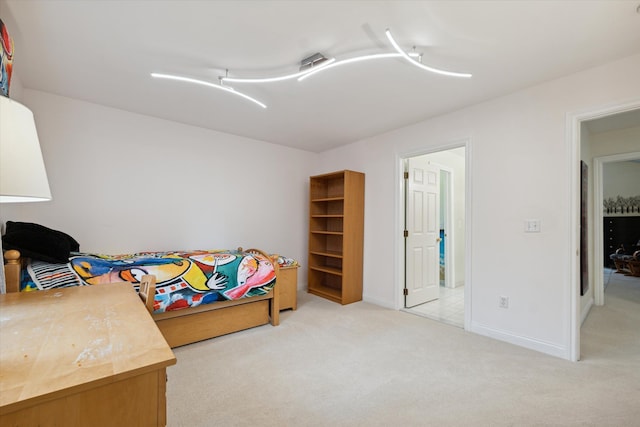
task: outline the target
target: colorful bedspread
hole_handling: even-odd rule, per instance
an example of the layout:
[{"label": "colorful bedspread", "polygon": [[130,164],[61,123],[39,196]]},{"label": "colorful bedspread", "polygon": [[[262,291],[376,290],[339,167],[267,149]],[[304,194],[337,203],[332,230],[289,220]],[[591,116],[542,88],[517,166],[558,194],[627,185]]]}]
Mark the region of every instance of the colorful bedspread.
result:
[{"label": "colorful bedspread", "polygon": [[263,255],[226,250],[222,251],[151,252],[121,255],[108,255],[81,253],[73,253],[67,264],[54,264],[34,260],[28,265],[22,281],[22,290],[40,290],[82,285],[89,285],[127,281],[132,283],[137,291],[139,281],[144,274],[152,274],[156,276],[156,293],[154,301],[154,313],[175,310],[223,300],[234,300],[268,293],[275,284],[275,273],[273,263]]}]

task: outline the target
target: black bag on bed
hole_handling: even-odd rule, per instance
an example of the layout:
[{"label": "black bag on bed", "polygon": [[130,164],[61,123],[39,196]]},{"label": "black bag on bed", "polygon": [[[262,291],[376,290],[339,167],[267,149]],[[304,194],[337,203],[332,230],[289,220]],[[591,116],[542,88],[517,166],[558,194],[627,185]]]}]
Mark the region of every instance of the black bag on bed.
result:
[{"label": "black bag on bed", "polygon": [[13,249],[20,251],[22,256],[49,262],[65,263],[69,260],[70,252],[79,252],[79,244],[74,238],[63,232],[51,229],[41,225],[33,223],[7,221],[6,226],[6,232],[2,239],[2,245],[4,250]]}]

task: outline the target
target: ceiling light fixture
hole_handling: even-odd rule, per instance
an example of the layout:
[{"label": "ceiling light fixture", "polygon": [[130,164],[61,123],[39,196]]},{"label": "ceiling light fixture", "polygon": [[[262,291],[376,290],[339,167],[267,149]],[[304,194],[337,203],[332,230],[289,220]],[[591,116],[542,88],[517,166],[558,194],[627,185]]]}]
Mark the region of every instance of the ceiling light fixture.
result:
[{"label": "ceiling light fixture", "polygon": [[391,34],[390,30],[386,29],[385,34],[396,52],[362,55],[340,60],[333,58],[327,58],[319,52],[302,60],[298,72],[281,76],[258,78],[228,77],[228,70],[227,75],[218,77],[220,85],[206,81],[182,76],[157,73],[151,73],[152,77],[179,81],[201,85],[225,91],[237,95],[258,105],[263,108],[267,108],[264,103],[250,96],[235,90],[224,83],[266,83],[297,79],[301,81],[320,72],[340,66],[368,60],[394,58],[403,58],[417,67],[430,72],[448,76],[470,78],[473,74],[448,71],[428,66],[422,63],[422,54],[415,52],[406,52],[400,47]]},{"label": "ceiling light fixture", "polygon": [[[469,78],[473,75],[469,73],[462,73],[443,70],[427,66],[416,60],[412,58],[403,50],[399,46],[392,36],[390,31],[388,28],[385,32],[388,39],[392,45],[396,50],[399,54],[412,64],[422,69],[435,73],[454,77],[458,77]],[[420,60],[423,57],[419,56]]]},{"label": "ceiling light fixture", "polygon": [[179,81],[201,85],[225,91],[241,97],[254,103],[258,105],[263,108],[268,108],[265,104],[258,100],[250,96],[243,93],[237,91],[230,87],[225,86],[212,83],[207,81],[186,77],[174,75],[158,73],[151,73],[151,76],[155,78],[167,79]]},{"label": "ceiling light fixture", "polygon": [[324,68],[330,64],[335,63],[335,58],[330,58],[317,65],[312,65],[308,68],[303,69],[303,70],[296,73],[281,76],[264,78],[250,78],[230,77],[226,76],[221,78],[221,82],[246,83],[264,83],[282,81],[297,78]]},{"label": "ceiling light fixture", "polygon": [[302,60],[299,72],[281,76],[262,78],[253,78],[231,77],[225,76],[220,78],[221,82],[236,83],[264,83],[282,81],[297,78],[298,81],[302,81],[323,71],[331,69],[340,66],[358,62],[377,59],[396,58],[404,58],[414,65],[430,72],[448,76],[468,78],[473,76],[471,74],[448,71],[439,69],[422,64],[422,54],[415,52],[407,52],[403,51],[393,38],[389,29],[386,32],[387,37],[397,53],[385,53],[365,55],[339,60],[332,58],[329,59],[318,53]]},{"label": "ceiling light fixture", "polygon": [[301,71],[320,65],[329,60],[324,55],[320,53],[317,53],[305,58],[301,61],[300,70]]},{"label": "ceiling light fixture", "polygon": [[[375,59],[395,58],[402,57],[402,55],[398,53],[384,53],[382,54],[377,54],[365,55],[359,56],[337,61],[323,67],[312,70],[299,77],[298,80],[301,81],[322,71],[340,66],[345,65],[352,63]],[[415,56],[420,56],[416,53],[412,53],[408,55]]]}]

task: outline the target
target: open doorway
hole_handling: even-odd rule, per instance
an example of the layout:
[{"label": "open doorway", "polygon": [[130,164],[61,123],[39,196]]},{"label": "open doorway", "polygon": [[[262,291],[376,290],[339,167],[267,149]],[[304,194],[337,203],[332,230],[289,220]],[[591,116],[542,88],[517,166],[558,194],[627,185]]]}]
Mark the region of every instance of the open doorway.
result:
[{"label": "open doorway", "polygon": [[[623,263],[616,266],[610,255],[618,251],[622,255],[633,255],[640,247],[640,209],[638,209],[640,194],[637,184],[640,180],[640,151],[596,157],[593,161],[594,167],[594,245],[593,256],[591,261],[594,274],[594,299],[595,305],[604,305],[606,286],[616,274],[631,275],[629,270]],[[625,132],[638,140],[640,139],[640,110],[638,110],[638,126]],[[608,134],[596,135],[606,140]],[[640,276],[637,280],[640,285]]]},{"label": "open doorway", "polygon": [[[580,360],[581,349],[580,342],[580,332],[582,323],[588,315],[592,306],[604,304],[604,281],[606,273],[604,259],[605,253],[603,231],[603,168],[605,164],[629,159],[638,158],[637,134],[640,130],[640,100],[627,104],[607,107],[597,110],[568,115],[569,135],[574,155],[570,167],[572,178],[572,205],[571,216],[572,230],[578,230],[580,221],[579,196],[580,192],[579,165],[581,161],[589,165],[588,216],[588,247],[587,262],[589,281],[589,286],[581,292],[579,259],[580,255],[578,234],[572,231],[573,252],[577,255],[571,269],[570,333],[571,337],[570,360]],[[635,137],[629,136],[627,132],[636,132]]]},{"label": "open doorway", "polygon": [[[582,296],[582,321],[586,318],[592,301],[596,305],[603,305],[605,301],[604,286],[611,273],[607,267],[612,267],[609,257],[621,244],[630,250],[640,236],[632,236],[635,227],[628,227],[640,219],[640,212],[622,212],[622,206],[605,209],[605,202],[609,203],[616,200],[613,204],[621,203],[625,205],[627,201],[640,195],[637,185],[640,168],[640,153],[637,142],[640,138],[640,109],[633,109],[581,122],[580,143],[581,158],[591,164],[592,170],[589,197],[593,202],[590,208],[590,226],[592,238],[589,247],[589,269],[593,291]],[[624,224],[626,230],[616,230]]]},{"label": "open doorway", "polygon": [[403,243],[404,263],[404,311],[464,328],[465,316],[465,186],[466,147],[459,147],[441,151],[406,157],[402,161],[404,179],[401,206],[404,217],[405,238]]}]

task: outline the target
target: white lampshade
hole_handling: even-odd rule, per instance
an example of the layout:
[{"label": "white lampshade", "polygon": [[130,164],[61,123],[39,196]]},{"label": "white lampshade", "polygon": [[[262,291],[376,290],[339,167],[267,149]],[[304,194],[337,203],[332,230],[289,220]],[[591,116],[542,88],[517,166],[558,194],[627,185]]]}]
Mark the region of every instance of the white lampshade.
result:
[{"label": "white lampshade", "polygon": [[30,202],[51,200],[51,195],[34,119],[32,112],[22,104],[0,95],[0,203]]}]

